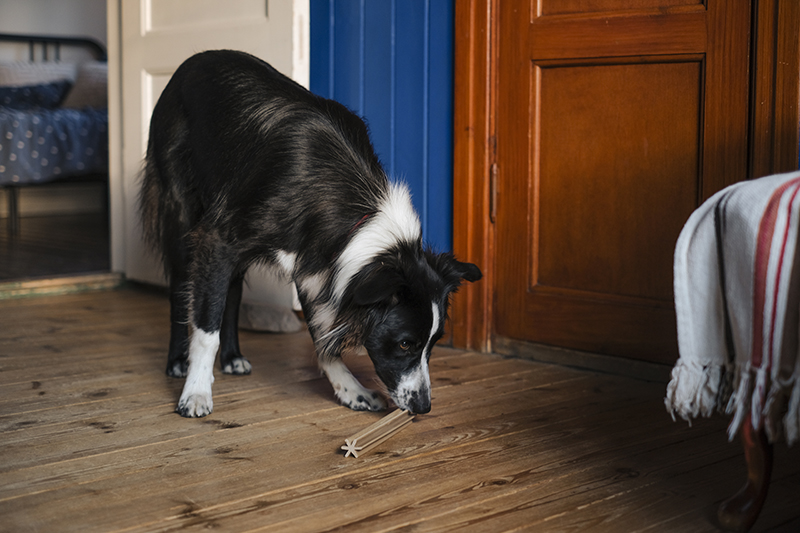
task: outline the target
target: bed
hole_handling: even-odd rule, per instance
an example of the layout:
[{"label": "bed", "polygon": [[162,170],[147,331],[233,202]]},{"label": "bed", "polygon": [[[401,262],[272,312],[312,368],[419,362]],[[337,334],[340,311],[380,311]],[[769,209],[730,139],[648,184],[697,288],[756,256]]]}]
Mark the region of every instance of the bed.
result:
[{"label": "bed", "polygon": [[[98,42],[87,38],[0,34],[0,46],[27,46],[27,60],[0,60],[0,186],[7,191],[9,231],[13,236],[19,232],[18,196],[21,187],[38,186],[56,182],[97,181],[107,183],[108,163],[107,65],[105,49]],[[62,61],[64,51],[82,48],[84,55],[74,54]]]}]

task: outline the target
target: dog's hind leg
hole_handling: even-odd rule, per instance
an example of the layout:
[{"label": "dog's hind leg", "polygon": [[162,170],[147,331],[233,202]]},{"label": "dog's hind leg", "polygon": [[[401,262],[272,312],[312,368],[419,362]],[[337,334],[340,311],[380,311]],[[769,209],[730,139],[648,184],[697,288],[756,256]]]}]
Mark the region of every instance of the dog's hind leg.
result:
[{"label": "dog's hind leg", "polygon": [[170,247],[170,339],[166,372],[169,377],[186,377],[188,365],[189,333],[189,301],[187,271],[188,267],[188,259],[184,243],[179,241]]},{"label": "dog's hind leg", "polygon": [[[171,305],[170,314],[170,336],[168,358],[166,372],[168,376],[175,377],[185,377],[188,365],[189,332],[188,319],[188,308],[187,297],[183,289],[179,288],[170,288],[170,301]],[[171,285],[182,285],[171,282]]]},{"label": "dog's hind leg", "polygon": [[220,362],[223,373],[241,375],[251,374],[251,363],[241,354],[238,337],[238,323],[239,311],[242,295],[244,273],[234,276],[229,288],[226,300],[226,305],[220,332],[221,337]]}]

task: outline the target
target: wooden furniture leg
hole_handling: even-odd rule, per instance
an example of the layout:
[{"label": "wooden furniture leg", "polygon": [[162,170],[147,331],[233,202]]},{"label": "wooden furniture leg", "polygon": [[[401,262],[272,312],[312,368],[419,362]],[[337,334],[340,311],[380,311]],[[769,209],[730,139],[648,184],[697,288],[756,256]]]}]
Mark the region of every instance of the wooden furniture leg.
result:
[{"label": "wooden furniture leg", "polygon": [[9,236],[13,238],[19,234],[19,215],[18,208],[19,188],[16,186],[9,186],[5,188],[7,196],[8,210],[8,230]]},{"label": "wooden furniture leg", "polygon": [[757,431],[753,429],[749,413],[741,427],[741,436],[747,468],[748,478],[746,483],[739,492],[721,504],[718,510],[718,517],[721,527],[729,531],[745,532],[749,530],[759,515],[766,497],[771,477],[773,458],[773,446],[768,442],[764,429]]}]

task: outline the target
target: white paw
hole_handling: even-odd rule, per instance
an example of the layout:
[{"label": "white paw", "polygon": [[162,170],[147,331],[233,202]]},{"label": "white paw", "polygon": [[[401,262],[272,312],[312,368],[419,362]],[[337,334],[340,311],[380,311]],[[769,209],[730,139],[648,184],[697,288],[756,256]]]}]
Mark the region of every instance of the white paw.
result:
[{"label": "white paw", "polygon": [[341,403],[345,406],[357,411],[384,411],[387,407],[387,403],[380,394],[376,391],[364,388],[358,384],[354,387],[352,383],[350,386],[342,386],[337,390],[336,394]]},{"label": "white paw", "polygon": [[242,375],[246,375],[251,373],[252,367],[251,363],[247,359],[243,357],[235,357],[228,363],[223,367],[223,373],[227,374]]},{"label": "white paw", "polygon": [[176,410],[182,417],[203,417],[209,414],[213,411],[213,402],[211,393],[205,394],[193,394],[181,397]]},{"label": "white paw", "polygon": [[387,409],[387,403],[378,392],[363,387],[347,368],[340,357],[328,360],[319,360],[321,370],[325,373],[333,387],[337,397],[343,405],[357,411],[381,411]]}]

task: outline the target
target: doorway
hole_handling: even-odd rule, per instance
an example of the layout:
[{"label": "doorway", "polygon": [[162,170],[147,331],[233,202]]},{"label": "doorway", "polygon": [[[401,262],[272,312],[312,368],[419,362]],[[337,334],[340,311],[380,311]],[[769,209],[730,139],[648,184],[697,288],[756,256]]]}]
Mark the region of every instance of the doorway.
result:
[{"label": "doorway", "polygon": [[[0,8],[0,33],[22,36],[47,36],[33,42],[4,37],[0,46],[0,62],[4,64],[3,85],[16,86],[58,82],[65,76],[70,80],[69,89],[58,104],[40,108],[41,113],[24,117],[43,131],[54,121],[68,125],[55,129],[59,134],[79,129],[78,124],[89,125],[91,141],[82,144],[93,149],[91,160],[86,154],[65,160],[65,147],[72,141],[53,142],[34,128],[28,130],[31,135],[31,169],[39,162],[42,169],[54,169],[39,176],[32,172],[20,173],[16,181],[11,174],[19,170],[13,165],[4,165],[6,171],[0,187],[0,282],[52,278],[110,271],[110,240],[108,214],[108,172],[98,160],[108,153],[107,139],[98,145],[96,139],[106,135],[94,127],[98,124],[107,131],[107,124],[102,125],[102,104],[86,99],[87,91],[104,91],[105,81],[99,81],[105,59],[106,25],[106,0],[66,0],[57,4],[18,1],[4,2]],[[78,78],[91,69],[92,83],[78,87]],[[45,166],[45,153],[61,149]],[[64,161],[63,171],[56,167],[55,161]],[[76,38],[92,40],[92,44],[77,42]],[[94,111],[83,113],[83,106],[93,107]],[[6,143],[6,157],[10,157],[10,146]],[[4,136],[17,133],[6,130]],[[35,78],[26,78],[35,72]]]}]

